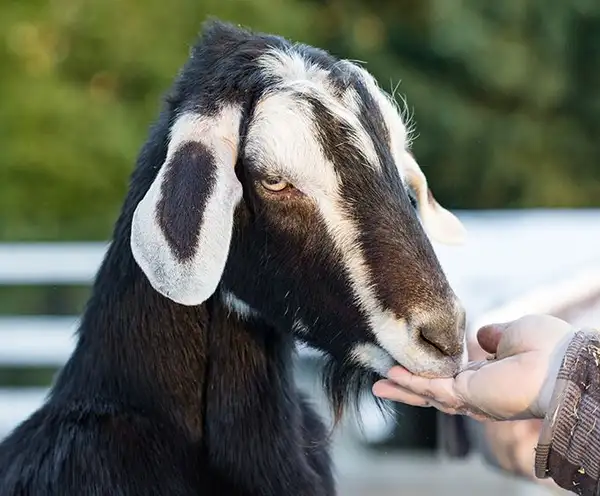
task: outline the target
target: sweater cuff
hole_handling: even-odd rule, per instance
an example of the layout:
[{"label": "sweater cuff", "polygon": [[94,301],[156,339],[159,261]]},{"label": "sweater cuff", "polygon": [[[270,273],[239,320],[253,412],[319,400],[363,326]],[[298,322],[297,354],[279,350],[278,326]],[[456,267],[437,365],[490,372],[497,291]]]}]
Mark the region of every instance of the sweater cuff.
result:
[{"label": "sweater cuff", "polygon": [[600,334],[594,330],[580,330],[574,336],[568,347],[560,369],[548,411],[545,418],[536,451],[535,466],[535,473],[538,478],[552,477],[559,486],[581,494],[595,494],[600,476],[600,343]]}]

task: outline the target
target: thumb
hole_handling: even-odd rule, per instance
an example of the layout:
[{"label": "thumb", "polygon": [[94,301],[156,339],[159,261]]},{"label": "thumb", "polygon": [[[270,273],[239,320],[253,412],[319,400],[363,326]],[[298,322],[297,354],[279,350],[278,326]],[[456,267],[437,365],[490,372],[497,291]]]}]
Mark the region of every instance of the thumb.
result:
[{"label": "thumb", "polygon": [[484,326],[477,331],[477,339],[481,348],[485,350],[487,353],[496,354],[500,340],[504,332],[511,323],[504,323],[500,324],[492,324]]}]

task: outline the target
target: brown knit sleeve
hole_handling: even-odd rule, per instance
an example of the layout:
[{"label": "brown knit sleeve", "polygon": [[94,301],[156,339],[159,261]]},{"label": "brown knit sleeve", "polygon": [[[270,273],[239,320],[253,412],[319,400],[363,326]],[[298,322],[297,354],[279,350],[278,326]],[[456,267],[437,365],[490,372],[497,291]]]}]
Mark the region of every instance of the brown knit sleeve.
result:
[{"label": "brown knit sleeve", "polygon": [[537,477],[542,478],[550,477],[560,486],[579,495],[600,495],[600,332],[595,330],[582,330],[576,333],[568,348],[559,373],[549,410],[544,421],[536,454],[535,468]]}]

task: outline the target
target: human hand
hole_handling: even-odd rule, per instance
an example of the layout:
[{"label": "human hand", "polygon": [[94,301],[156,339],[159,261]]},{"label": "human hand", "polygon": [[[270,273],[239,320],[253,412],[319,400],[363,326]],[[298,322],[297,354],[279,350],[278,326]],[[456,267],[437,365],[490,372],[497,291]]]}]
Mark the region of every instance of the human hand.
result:
[{"label": "human hand", "polygon": [[[495,465],[505,471],[553,488],[557,487],[551,479],[539,479],[535,477],[535,449],[538,444],[543,422],[541,419],[534,418],[521,420],[499,422],[491,420],[478,423],[485,445],[485,451],[493,457]],[[469,361],[478,361],[485,360],[489,355],[479,344],[475,336],[471,336],[467,342]]]},{"label": "human hand", "polygon": [[464,414],[480,420],[512,420],[544,417],[548,408],[560,366],[574,332],[569,324],[557,318],[546,315],[531,315],[509,323],[484,326],[478,332],[477,337],[482,349],[495,356],[482,360],[470,362],[466,368],[454,378],[429,379],[414,375],[401,367],[394,367],[389,371],[387,380],[378,381],[373,388],[373,393],[379,397],[422,407],[431,406],[449,414]]}]

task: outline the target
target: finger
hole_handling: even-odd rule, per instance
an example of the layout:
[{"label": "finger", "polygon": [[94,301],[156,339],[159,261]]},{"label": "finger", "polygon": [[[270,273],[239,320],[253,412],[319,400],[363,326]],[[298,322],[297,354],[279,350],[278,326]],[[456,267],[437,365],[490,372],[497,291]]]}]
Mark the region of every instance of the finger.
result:
[{"label": "finger", "polygon": [[496,356],[501,357],[510,356],[526,352],[553,347],[560,338],[573,333],[573,327],[565,321],[549,315],[540,315],[534,314],[522,317],[513,322],[503,335],[497,349]]},{"label": "finger", "polygon": [[415,375],[400,367],[393,367],[388,373],[388,378],[397,385],[407,390],[420,396],[433,399],[437,402],[452,408],[459,408],[462,404],[455,392],[453,386],[453,379],[449,378],[431,379]]},{"label": "finger", "polygon": [[444,413],[451,415],[467,415],[479,420],[482,418],[476,413],[466,409],[459,409],[448,406],[438,402],[431,398],[419,396],[387,380],[379,380],[373,387],[373,393],[377,396],[381,398],[399,402],[409,405],[419,407],[432,407]]},{"label": "finger", "polygon": [[430,406],[430,400],[405,389],[388,380],[379,380],[373,386],[372,391],[374,395],[384,399],[386,399],[414,406],[422,407],[426,407]]},{"label": "finger", "polygon": [[490,416],[486,415],[467,407],[459,408],[454,408],[438,402],[431,398],[418,396],[388,381],[383,380],[375,384],[373,388],[375,395],[381,398],[399,402],[405,404],[418,407],[432,407],[443,413],[450,415],[464,415],[478,421],[483,421],[490,420]]},{"label": "finger", "polygon": [[492,324],[481,327],[477,333],[477,339],[482,349],[488,353],[494,354],[497,353],[499,343],[503,334],[511,323],[504,323],[500,324]]}]

